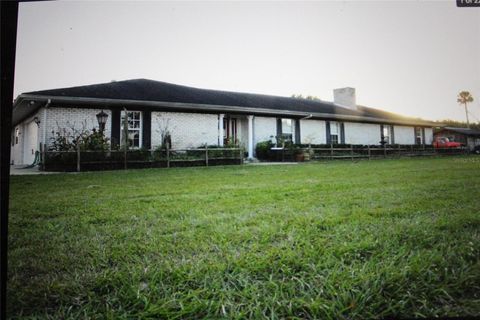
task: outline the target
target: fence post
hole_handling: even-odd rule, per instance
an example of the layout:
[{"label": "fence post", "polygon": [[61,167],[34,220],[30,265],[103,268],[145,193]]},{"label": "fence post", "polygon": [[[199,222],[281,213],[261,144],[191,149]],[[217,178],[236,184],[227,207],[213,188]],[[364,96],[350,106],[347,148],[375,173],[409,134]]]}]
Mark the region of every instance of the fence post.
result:
[{"label": "fence post", "polygon": [[370,145],[367,145],[368,153],[368,159],[371,160],[371,154]]},{"label": "fence post", "polygon": [[239,154],[240,164],[243,164],[243,151],[241,147],[239,147]]},{"label": "fence post", "polygon": [[167,164],[167,168],[170,168],[170,152],[169,145],[167,142],[166,147],[166,152]]},{"label": "fence post", "polygon": [[334,155],[333,147],[333,143],[330,144],[331,152],[331,160],[333,160],[333,153]]},{"label": "fence post", "polygon": [[353,153],[354,155],[353,150],[353,144],[351,144],[351,159],[353,162],[354,158]]},{"label": "fence post", "polygon": [[42,143],[40,144],[41,148],[41,165],[42,171],[45,171],[45,165],[46,153],[45,148],[46,150],[46,144],[44,143]]},{"label": "fence post", "polygon": [[124,151],[124,170],[127,170],[127,148],[125,144]]},{"label": "fence post", "polygon": [[81,145],[77,144],[77,172],[80,172],[80,155],[81,157],[80,152],[80,146]]},{"label": "fence post", "polygon": [[384,148],[384,158],[388,157],[387,156],[387,145],[385,142],[383,146]]},{"label": "fence post", "polygon": [[399,143],[398,148],[398,154],[400,158],[401,156],[401,147]]},{"label": "fence post", "polygon": [[205,159],[206,165],[208,168],[208,147],[206,144],[205,149]]}]

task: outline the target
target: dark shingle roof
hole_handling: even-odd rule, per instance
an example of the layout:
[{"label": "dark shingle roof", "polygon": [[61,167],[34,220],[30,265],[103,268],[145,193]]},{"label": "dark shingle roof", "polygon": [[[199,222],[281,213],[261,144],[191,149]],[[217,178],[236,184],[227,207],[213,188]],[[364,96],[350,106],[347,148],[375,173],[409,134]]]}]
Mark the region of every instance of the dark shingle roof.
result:
[{"label": "dark shingle roof", "polygon": [[376,118],[388,119],[395,120],[402,120],[406,121],[411,120],[415,120],[422,121],[422,119],[418,118],[407,117],[405,116],[390,112],[374,108],[367,107],[365,106],[357,105],[357,110],[363,114],[365,116]]},{"label": "dark shingle roof", "polygon": [[190,104],[190,109],[197,112],[206,112],[207,105],[227,107],[245,108],[245,112],[256,112],[266,114],[265,110],[271,110],[272,115],[293,112],[299,116],[311,114],[323,114],[322,118],[328,118],[330,114],[339,117],[351,117],[359,120],[379,122],[383,120],[397,121],[405,124],[430,125],[429,121],[405,117],[373,108],[358,106],[358,110],[353,110],[325,101],[317,101],[269,95],[203,89],[145,79],[135,79],[122,81],[48,90],[30,92],[22,94],[15,104],[19,106],[14,111],[14,122],[18,123],[35,109],[25,107],[21,100],[36,97],[43,97],[105,99],[119,101],[136,101],[148,103],[173,103]]},{"label": "dark shingle roof", "polygon": [[177,102],[186,103],[234,106],[280,110],[285,110],[309,112],[319,112],[352,115],[359,115],[357,112],[336,106],[328,102],[321,102],[277,96],[203,89],[145,79],[133,79],[135,80],[116,81],[108,83],[90,85],[67,88],[30,92],[26,94],[57,96],[115,99],[147,101]]}]

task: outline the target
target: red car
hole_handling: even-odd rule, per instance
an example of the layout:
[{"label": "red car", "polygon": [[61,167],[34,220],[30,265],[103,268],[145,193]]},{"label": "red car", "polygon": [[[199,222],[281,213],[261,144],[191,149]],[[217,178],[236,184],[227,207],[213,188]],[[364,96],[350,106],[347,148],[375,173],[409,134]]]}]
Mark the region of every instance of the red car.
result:
[{"label": "red car", "polygon": [[433,143],[434,148],[459,148],[461,147],[461,143],[448,140],[450,139],[446,137],[436,137]]}]

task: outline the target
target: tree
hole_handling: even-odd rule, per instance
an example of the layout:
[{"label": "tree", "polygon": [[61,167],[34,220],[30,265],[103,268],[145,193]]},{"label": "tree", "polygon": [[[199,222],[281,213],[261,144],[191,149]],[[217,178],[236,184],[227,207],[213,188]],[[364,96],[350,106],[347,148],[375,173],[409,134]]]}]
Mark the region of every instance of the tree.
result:
[{"label": "tree", "polygon": [[172,145],[171,141],[171,137],[172,131],[177,127],[172,127],[170,124],[170,118],[162,118],[159,120],[157,120],[157,127],[156,132],[160,134],[161,140],[161,144],[160,148],[163,149],[167,149],[165,148],[171,149]]},{"label": "tree", "polygon": [[469,91],[462,91],[458,94],[457,101],[459,104],[463,104],[465,108],[467,124],[468,128],[470,128],[469,120],[468,116],[467,103],[473,102],[474,101],[473,97]]},{"label": "tree", "polygon": [[297,99],[301,99],[315,101],[322,101],[319,97],[310,95],[304,97],[302,94],[292,94],[291,97]]}]

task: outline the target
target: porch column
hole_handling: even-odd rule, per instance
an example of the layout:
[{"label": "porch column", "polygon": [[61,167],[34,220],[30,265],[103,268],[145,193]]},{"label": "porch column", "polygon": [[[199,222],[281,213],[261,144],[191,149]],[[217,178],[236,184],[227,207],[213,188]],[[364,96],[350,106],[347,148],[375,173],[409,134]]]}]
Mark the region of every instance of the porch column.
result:
[{"label": "porch column", "polygon": [[218,132],[218,145],[222,147],[224,146],[224,131],[223,127],[224,117],[225,115],[223,114],[219,114]]},{"label": "porch column", "polygon": [[249,159],[253,159],[253,115],[249,115],[247,116],[248,120],[248,157]]}]

